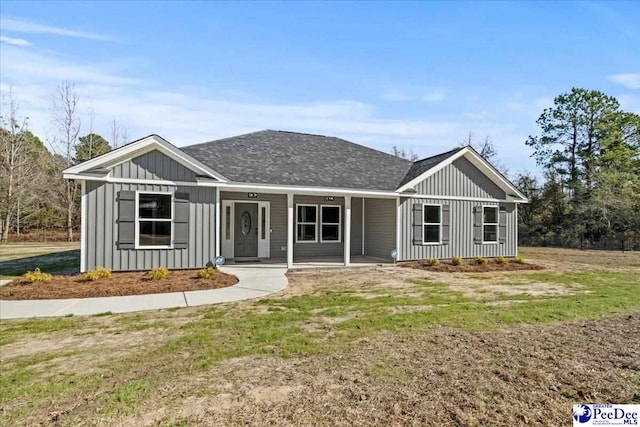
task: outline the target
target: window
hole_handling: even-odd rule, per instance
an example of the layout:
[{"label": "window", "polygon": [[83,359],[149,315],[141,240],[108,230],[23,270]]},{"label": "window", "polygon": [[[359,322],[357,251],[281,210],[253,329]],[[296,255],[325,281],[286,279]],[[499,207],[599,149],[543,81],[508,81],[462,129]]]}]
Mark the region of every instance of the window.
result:
[{"label": "window", "polygon": [[498,219],[499,215],[497,206],[484,206],[483,209],[483,243],[491,243],[498,242]]},{"label": "window", "polygon": [[262,207],[261,210],[261,238],[262,240],[266,239],[266,215],[267,215],[266,211],[266,207]]},{"label": "window", "polygon": [[340,206],[334,205],[323,205],[321,208],[321,242],[341,242],[341,235],[340,231],[341,227],[341,211]]},{"label": "window", "polygon": [[317,224],[318,220],[317,215],[317,205],[296,205],[297,211],[297,242],[317,242]]},{"label": "window", "polygon": [[172,199],[172,194],[162,194],[138,193],[137,205],[138,235],[138,247],[171,247],[172,239],[172,222],[173,218]]},{"label": "window", "polygon": [[423,242],[426,244],[437,244],[441,243],[441,205],[429,205],[425,204],[423,207]]},{"label": "window", "polygon": [[230,241],[231,237],[231,206],[227,205],[225,208],[225,239]]}]

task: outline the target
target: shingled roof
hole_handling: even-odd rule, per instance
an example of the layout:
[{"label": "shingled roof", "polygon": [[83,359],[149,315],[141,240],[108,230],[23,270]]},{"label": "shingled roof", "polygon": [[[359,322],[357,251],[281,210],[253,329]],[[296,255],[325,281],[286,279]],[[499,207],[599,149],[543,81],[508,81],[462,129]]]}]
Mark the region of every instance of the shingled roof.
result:
[{"label": "shingled roof", "polygon": [[325,136],[283,131],[265,130],[247,134],[179,148],[189,155],[232,181],[250,183],[305,186],[377,190],[396,190],[414,166],[413,162],[338,138]]},{"label": "shingled roof", "polygon": [[454,149],[447,152],[436,155],[414,162],[410,169],[405,176],[402,181],[399,185],[399,187],[409,182],[443,161],[454,155],[465,147],[459,147]]}]

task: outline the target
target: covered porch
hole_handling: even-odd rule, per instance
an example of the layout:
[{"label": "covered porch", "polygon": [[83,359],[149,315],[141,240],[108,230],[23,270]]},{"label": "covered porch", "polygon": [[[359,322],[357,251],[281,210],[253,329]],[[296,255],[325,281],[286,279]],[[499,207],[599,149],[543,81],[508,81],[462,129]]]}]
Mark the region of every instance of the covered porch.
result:
[{"label": "covered porch", "polygon": [[283,264],[290,268],[301,268],[361,265],[376,265],[393,262],[391,251],[396,247],[396,199],[359,195],[292,192],[220,191],[220,252],[227,260],[227,264],[262,265],[269,263]]}]

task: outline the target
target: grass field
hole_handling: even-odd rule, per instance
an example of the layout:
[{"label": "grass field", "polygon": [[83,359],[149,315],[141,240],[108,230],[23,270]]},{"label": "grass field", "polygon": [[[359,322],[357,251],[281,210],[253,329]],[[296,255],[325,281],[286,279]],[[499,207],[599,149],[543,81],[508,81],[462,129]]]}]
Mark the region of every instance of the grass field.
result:
[{"label": "grass field", "polygon": [[79,243],[75,242],[70,243],[62,242],[53,242],[51,243],[12,243],[0,245],[0,278],[10,278],[19,276],[28,271],[38,267],[45,271],[55,274],[71,274],[79,271],[80,257]]},{"label": "grass field", "polygon": [[530,260],[547,268],[539,271],[465,274],[434,273],[390,266],[385,267],[294,271],[289,274],[290,286],[280,294],[261,300],[216,306],[127,314],[0,322],[2,370],[0,377],[0,425],[50,424],[55,425],[408,425],[458,426],[569,425],[572,403],[588,402],[640,403],[640,254],[527,248],[521,252]]}]

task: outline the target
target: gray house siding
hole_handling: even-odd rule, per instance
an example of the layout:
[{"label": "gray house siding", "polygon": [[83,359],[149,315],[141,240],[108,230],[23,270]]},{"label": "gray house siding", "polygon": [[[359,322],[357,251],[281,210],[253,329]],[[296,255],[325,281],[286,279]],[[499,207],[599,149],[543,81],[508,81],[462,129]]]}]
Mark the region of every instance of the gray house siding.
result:
[{"label": "gray house siding", "polygon": [[222,201],[226,200],[247,201],[266,201],[270,202],[270,226],[271,230],[270,239],[270,258],[286,259],[287,231],[287,196],[284,194],[272,194],[258,193],[258,198],[249,198],[247,192],[221,192],[220,196]]},{"label": "gray house siding", "polygon": [[[344,255],[344,197],[335,197],[333,201],[325,201],[325,196],[312,196],[294,195],[294,221],[294,258],[315,257],[340,257]],[[297,208],[295,208],[299,204],[310,204],[318,206],[317,243],[311,243],[303,242],[297,243],[295,234],[297,227]],[[341,208],[341,242],[321,242],[320,236],[321,232],[320,213],[320,205],[339,205]]]},{"label": "gray house siding", "polygon": [[[506,193],[465,158],[460,158],[413,187],[417,194],[432,196],[432,198],[402,198],[400,207],[401,229],[399,259],[408,260],[431,258],[450,258],[456,256],[467,258],[478,256],[488,257],[507,256],[515,256],[517,252],[517,215],[514,203],[499,203],[495,201],[483,201],[471,199],[484,199],[505,200]],[[423,245],[413,241],[413,204],[431,203],[449,206],[450,217],[449,230],[449,243],[440,245]],[[475,206],[500,206],[505,208],[506,235],[504,243],[479,243],[474,241],[474,210]],[[461,200],[441,199],[437,196],[464,198]]]},{"label": "gray house siding", "polygon": [[352,256],[357,255],[363,255],[363,250],[362,239],[363,233],[362,218],[363,202],[363,198],[351,198],[351,250],[350,252]]},{"label": "gray house siding", "polygon": [[[514,203],[506,203],[440,199],[436,198],[402,198],[400,206],[401,216],[401,246],[399,250],[399,260],[410,260],[430,258],[450,258],[456,256],[464,258],[470,258],[475,256],[490,257],[504,256],[508,257],[517,255],[517,215]],[[413,219],[412,205],[430,203],[445,205],[449,205],[450,210],[449,245],[430,245],[414,244],[412,224]],[[475,206],[502,206],[506,208],[506,238],[504,243],[475,243],[474,238],[474,215],[473,210]]]},{"label": "gray house siding", "polygon": [[[87,181],[85,199],[86,216],[84,217],[86,234],[85,269],[89,270],[99,266],[107,267],[116,270],[145,270],[161,266],[171,269],[196,268],[202,267],[215,257],[215,188],[184,186],[175,186],[135,184],[106,183]],[[151,191],[189,194],[189,233],[187,249],[130,249],[122,250],[118,248],[118,204],[117,197],[119,191]]]},{"label": "gray house siding", "polygon": [[484,198],[505,199],[505,192],[473,165],[470,161],[463,157],[461,157],[416,185],[414,188],[418,194],[437,196],[451,196],[471,198]]},{"label": "gray house siding", "polygon": [[365,224],[365,255],[378,258],[391,259],[391,252],[396,246],[396,199],[371,199],[367,198],[365,201],[364,220]]},{"label": "gray house siding", "polygon": [[150,152],[131,159],[112,168],[111,176],[117,178],[142,179],[154,179],[189,182],[196,182],[196,174],[191,170],[160,152],[156,150]]}]

